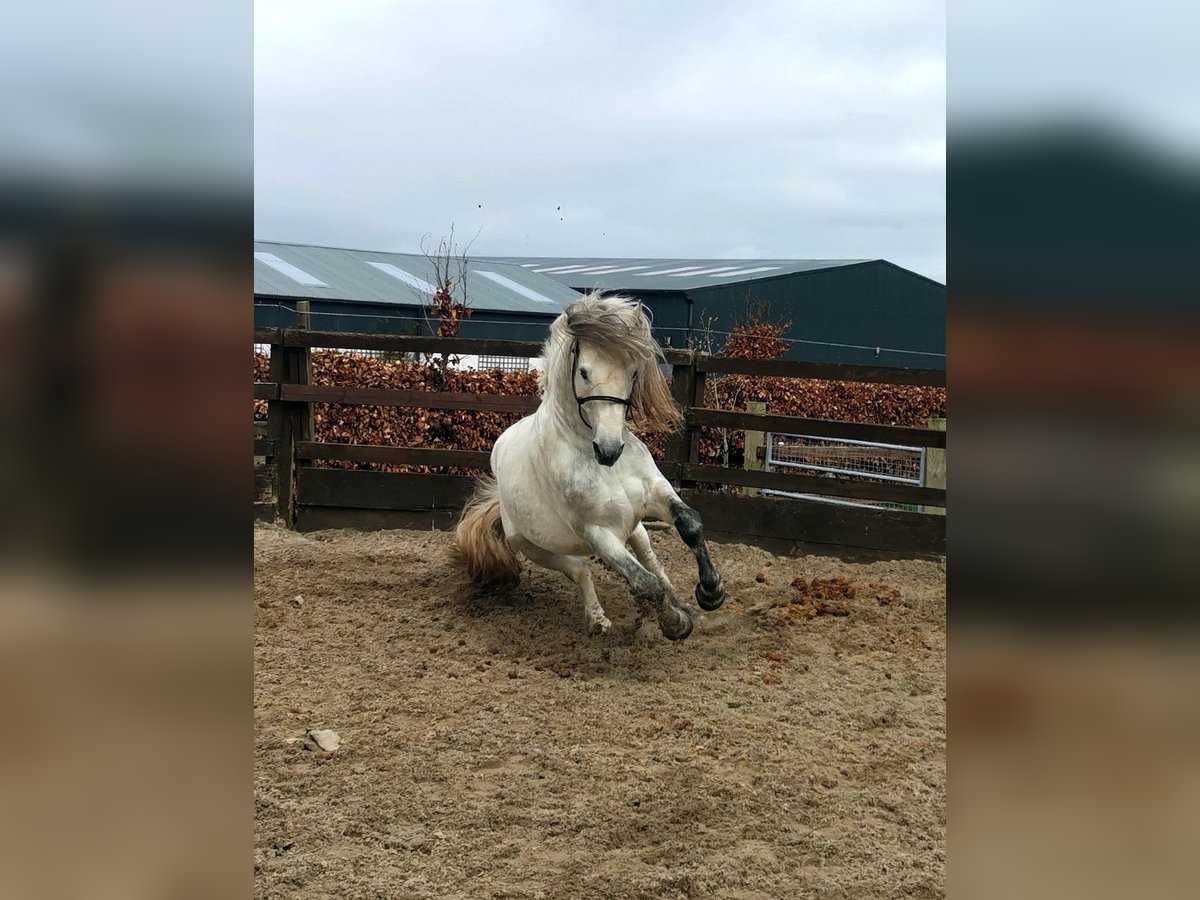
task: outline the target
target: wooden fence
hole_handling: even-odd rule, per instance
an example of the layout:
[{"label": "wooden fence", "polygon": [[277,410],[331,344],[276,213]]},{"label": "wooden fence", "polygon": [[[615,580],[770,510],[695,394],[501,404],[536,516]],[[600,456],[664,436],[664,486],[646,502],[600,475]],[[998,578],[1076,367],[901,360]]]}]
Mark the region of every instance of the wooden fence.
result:
[{"label": "wooden fence", "polygon": [[[538,397],[312,385],[310,349],[318,348],[535,358],[541,354],[540,343],[526,342],[308,331],[302,316],[300,329],[255,329],[254,342],[270,346],[270,381],[254,383],[254,397],[269,402],[265,436],[255,437],[255,454],[267,463],[258,476],[259,493],[273,493],[273,500],[255,503],[258,517],[278,517],[299,530],[351,527],[358,529],[451,527],[472,489],[474,479],[453,475],[397,473],[317,467],[316,462],[329,460],[489,469],[489,452],[317,442],[314,438],[312,403],[325,403],[529,413],[538,407]],[[659,468],[702,516],[710,538],[777,546],[819,544],[921,555],[944,553],[946,516],[703,490],[698,485],[710,484],[811,493],[829,497],[945,507],[945,489],[911,485],[748,470],[699,463],[699,436],[702,427],[798,434],[945,449],[946,431],[710,409],[704,408],[705,382],[711,375],[734,374],[944,387],[945,371],[724,358],[668,349],[675,398],[685,410],[685,427],[671,438]]]}]

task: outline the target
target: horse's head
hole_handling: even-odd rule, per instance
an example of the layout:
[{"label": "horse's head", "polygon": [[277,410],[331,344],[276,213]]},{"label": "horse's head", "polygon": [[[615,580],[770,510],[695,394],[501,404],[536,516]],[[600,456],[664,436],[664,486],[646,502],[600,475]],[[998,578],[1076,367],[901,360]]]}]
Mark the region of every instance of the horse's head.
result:
[{"label": "horse's head", "polygon": [[624,449],[626,415],[644,430],[670,430],[680,422],[680,413],[658,368],[663,353],[651,335],[650,324],[640,303],[626,297],[605,297],[589,293],[566,309],[551,327],[551,346],[547,355],[548,377],[559,380],[563,404],[572,404],[583,427],[590,431],[594,455],[601,465],[613,466]]},{"label": "horse's head", "polygon": [[574,397],[582,423],[593,431],[592,446],[597,462],[605,466],[613,466],[624,450],[624,425],[638,375],[637,369],[616,358],[599,345],[577,341],[572,351]]}]

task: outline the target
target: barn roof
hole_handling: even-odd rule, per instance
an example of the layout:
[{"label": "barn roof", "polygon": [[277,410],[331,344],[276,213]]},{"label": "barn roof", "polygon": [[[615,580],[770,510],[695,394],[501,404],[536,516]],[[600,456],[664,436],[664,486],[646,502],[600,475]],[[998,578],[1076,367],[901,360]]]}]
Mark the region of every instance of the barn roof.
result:
[{"label": "barn roof", "polygon": [[[424,305],[434,291],[435,269],[423,255],[357,250],[268,241],[254,241],[254,295],[259,296],[411,305]],[[567,304],[578,299],[578,293],[560,282],[521,266],[501,261],[471,259],[468,265],[468,298],[471,308],[557,316]]]},{"label": "barn roof", "polygon": [[530,272],[548,276],[576,290],[594,289],[660,291],[689,291],[821,270],[846,267],[881,261],[862,259],[701,259],[619,258],[499,257],[504,262],[514,264]]}]

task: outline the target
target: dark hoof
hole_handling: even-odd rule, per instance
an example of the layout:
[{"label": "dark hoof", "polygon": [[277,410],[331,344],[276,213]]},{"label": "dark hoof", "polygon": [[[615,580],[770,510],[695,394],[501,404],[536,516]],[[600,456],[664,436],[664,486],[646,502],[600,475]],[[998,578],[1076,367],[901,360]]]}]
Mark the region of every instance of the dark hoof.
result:
[{"label": "dark hoof", "polygon": [[706,590],[702,584],[697,584],[695,591],[695,597],[698,604],[702,610],[711,611],[718,609],[724,602],[726,597],[722,582],[719,579],[716,586],[713,590]]},{"label": "dark hoof", "polygon": [[691,617],[678,608],[673,608],[668,616],[660,618],[659,622],[662,633],[667,639],[674,641],[684,640],[691,634],[694,624]]}]

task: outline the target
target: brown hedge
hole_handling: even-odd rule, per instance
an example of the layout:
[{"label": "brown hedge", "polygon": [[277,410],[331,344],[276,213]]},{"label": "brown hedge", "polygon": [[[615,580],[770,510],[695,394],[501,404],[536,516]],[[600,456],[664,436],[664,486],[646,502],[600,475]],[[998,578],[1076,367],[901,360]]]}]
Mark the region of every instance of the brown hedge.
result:
[{"label": "brown hedge", "polygon": [[[743,411],[746,401],[763,401],[772,414],[924,428],[929,418],[946,416],[945,389],[736,375],[710,379],[705,394],[706,407]],[[489,450],[503,430],[520,418],[520,414],[314,404],[315,437],[318,441],[448,449]],[[394,361],[320,349],[312,354],[313,382],[322,385],[375,387],[410,390],[439,390],[534,396],[538,392],[535,372],[521,372],[444,370],[435,363]],[[706,428],[701,431],[700,458],[703,463],[742,465],[743,433],[729,431],[725,444],[720,429]],[[322,464],[342,468],[369,468],[403,471],[467,472],[461,469],[334,462]],[[254,354],[254,375],[256,381],[269,381],[269,361],[265,354]],[[663,458],[665,437],[656,434],[642,436],[656,458]],[[266,401],[255,401],[255,414],[266,415]]]}]

